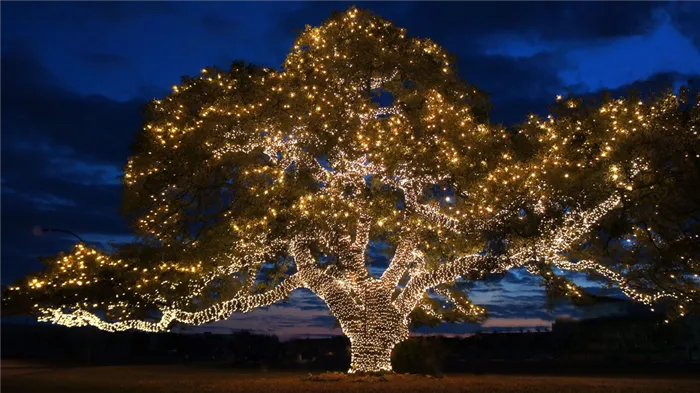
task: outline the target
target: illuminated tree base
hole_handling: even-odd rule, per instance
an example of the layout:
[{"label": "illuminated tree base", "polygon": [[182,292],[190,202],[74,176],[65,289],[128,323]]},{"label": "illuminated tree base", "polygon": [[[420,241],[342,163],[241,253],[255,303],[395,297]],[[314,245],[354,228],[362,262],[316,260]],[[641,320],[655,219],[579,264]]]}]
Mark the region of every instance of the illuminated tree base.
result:
[{"label": "illuminated tree base", "polygon": [[[234,312],[248,312],[287,299],[294,290],[304,288],[321,297],[350,340],[352,357],[349,373],[390,373],[393,346],[409,338],[408,326],[418,318],[451,322],[481,321],[486,311],[469,300],[469,283],[522,267],[542,278],[544,287],[553,295],[578,299],[584,294],[561,270],[592,273],[619,287],[629,298],[651,306],[663,298],[681,316],[698,301],[698,173],[698,102],[691,112],[683,108],[690,102],[670,94],[646,103],[636,99],[607,100],[596,108],[571,97],[545,120],[533,115],[514,132],[487,122],[488,97],[460,79],[451,56],[430,39],[407,38],[404,30],[375,15],[353,8],[299,34],[280,71],[235,63],[228,71],[211,67],[173,87],[173,93],[146,106],[143,128],[124,171],[124,212],[137,230],[138,242],[114,247],[111,253],[80,243],[71,252],[44,260],[46,271],[28,276],[2,296],[22,307],[31,305],[39,320],[67,326],[93,326],[106,331],[167,331],[177,324],[200,325],[228,319]],[[369,271],[370,245],[380,244],[391,260],[379,279]],[[386,93],[386,106],[374,99]],[[614,209],[617,215],[603,220]]]},{"label": "illuminated tree base", "polygon": [[391,353],[395,344],[388,345],[351,345],[351,366],[347,373],[389,373],[393,371],[391,364]]}]

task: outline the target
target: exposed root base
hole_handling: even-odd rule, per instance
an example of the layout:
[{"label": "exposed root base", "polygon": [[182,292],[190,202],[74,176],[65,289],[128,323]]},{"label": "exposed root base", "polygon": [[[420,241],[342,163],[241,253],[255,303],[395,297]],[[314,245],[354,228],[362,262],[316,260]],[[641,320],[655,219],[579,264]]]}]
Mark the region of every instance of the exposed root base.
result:
[{"label": "exposed root base", "polygon": [[306,377],[300,379],[304,381],[325,382],[387,382],[398,379],[416,378],[414,379],[436,378],[436,376],[416,374],[400,374],[393,372],[358,372],[350,374],[351,373],[333,372],[327,372],[319,374],[310,374]]}]

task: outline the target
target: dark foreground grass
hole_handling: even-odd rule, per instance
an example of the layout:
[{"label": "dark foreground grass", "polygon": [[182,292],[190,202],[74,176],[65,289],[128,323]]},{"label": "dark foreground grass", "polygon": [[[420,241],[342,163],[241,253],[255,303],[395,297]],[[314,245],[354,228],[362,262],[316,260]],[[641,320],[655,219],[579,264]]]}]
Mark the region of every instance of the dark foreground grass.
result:
[{"label": "dark foreground grass", "polygon": [[437,379],[414,376],[392,377],[389,381],[374,380],[370,382],[360,382],[349,380],[324,382],[304,380],[308,373],[258,372],[233,371],[224,369],[177,366],[121,366],[109,367],[46,369],[12,375],[3,371],[1,388],[3,393],[27,392],[36,393],[92,393],[131,392],[148,393],[164,392],[173,393],[243,392],[259,393],[304,392],[463,392],[477,393],[506,392],[564,392],[568,393],[587,392],[700,392],[700,379],[680,378],[621,378],[481,375],[456,374]]}]

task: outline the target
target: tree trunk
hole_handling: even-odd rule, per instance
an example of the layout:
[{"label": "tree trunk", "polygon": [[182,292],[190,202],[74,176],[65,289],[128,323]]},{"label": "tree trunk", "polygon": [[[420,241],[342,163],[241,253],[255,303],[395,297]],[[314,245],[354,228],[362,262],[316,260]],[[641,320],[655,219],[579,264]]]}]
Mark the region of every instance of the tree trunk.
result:
[{"label": "tree trunk", "polygon": [[355,336],[351,341],[351,363],[349,373],[361,373],[392,372],[391,357],[391,353],[396,343],[390,342],[382,342],[373,337]]},{"label": "tree trunk", "polygon": [[391,353],[396,344],[408,339],[409,335],[406,318],[391,304],[391,293],[378,282],[369,284],[363,297],[364,305],[360,320],[348,321],[339,320],[344,333],[349,337],[351,344],[351,361],[349,373],[360,373],[392,372],[391,359]]}]

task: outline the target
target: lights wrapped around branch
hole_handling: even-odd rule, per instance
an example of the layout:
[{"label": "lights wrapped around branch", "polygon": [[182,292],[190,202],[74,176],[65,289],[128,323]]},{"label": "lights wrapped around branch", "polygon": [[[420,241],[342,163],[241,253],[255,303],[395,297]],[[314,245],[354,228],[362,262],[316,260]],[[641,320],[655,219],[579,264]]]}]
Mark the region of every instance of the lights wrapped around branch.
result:
[{"label": "lights wrapped around branch", "polygon": [[[667,126],[662,121],[677,122],[674,95],[650,104],[622,100],[605,103],[593,114],[540,118],[533,116],[516,132],[478,122],[485,96],[459,79],[449,55],[432,41],[407,38],[404,31],[370,13],[352,9],[300,34],[280,71],[234,64],[228,72],[207,67],[199,77],[185,79],[167,98],[153,102],[134,156],[128,160],[124,177],[126,211],[133,214],[140,236],[160,252],[123,256],[121,250],[110,256],[80,244],[69,254],[51,261],[46,271],[12,288],[11,295],[29,295],[41,320],[71,326],[89,325],[110,331],[131,329],[165,331],[175,322],[197,325],[228,318],[233,312],[246,312],[281,301],[297,288],[307,288],[323,299],[353,345],[350,372],[391,371],[391,348],[408,337],[411,313],[418,307],[436,319],[442,310],[428,307],[423,300],[431,289],[464,316],[482,318],[485,311],[457,293],[459,280],[473,280],[519,267],[533,268],[535,262],[568,270],[597,272],[617,284],[631,298],[650,304],[665,297],[687,304],[687,296],[669,290],[641,291],[622,274],[590,258],[572,263],[565,254],[594,235],[598,224],[615,209],[635,207],[641,191],[659,163],[651,157],[628,160],[618,152],[639,146],[637,136],[658,133],[687,145],[698,141],[696,124]],[[394,256],[380,278],[371,276],[365,261],[369,245],[381,240],[395,246]],[[265,291],[255,279],[271,265],[279,267]],[[583,109],[578,100],[561,100],[565,112]],[[378,105],[373,94],[390,94],[389,105]]]}]

